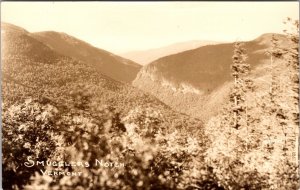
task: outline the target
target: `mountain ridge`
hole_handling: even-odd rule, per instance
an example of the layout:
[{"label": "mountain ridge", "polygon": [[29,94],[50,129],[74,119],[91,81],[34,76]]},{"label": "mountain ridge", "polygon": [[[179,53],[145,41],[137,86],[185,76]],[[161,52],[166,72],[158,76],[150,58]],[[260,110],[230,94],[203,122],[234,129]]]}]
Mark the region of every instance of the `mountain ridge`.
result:
[{"label": "mountain ridge", "polygon": [[[181,111],[189,115],[201,117],[204,121],[212,115],[205,113],[205,111],[213,113],[229,92],[229,85],[232,80],[230,66],[232,62],[234,43],[219,44],[203,46],[198,48],[163,57],[156,60],[143,67],[137,75],[137,77],[132,84],[136,87],[152,94],[165,103],[177,111]],[[249,62],[253,71],[269,59],[266,52],[270,46],[269,40],[273,34],[264,34],[253,40],[244,42],[248,55],[247,63]],[[274,34],[279,38],[280,42],[284,42],[284,36],[280,34]],[[216,95],[219,99],[212,98]]]},{"label": "mountain ridge", "polygon": [[100,49],[93,46],[81,40],[69,35],[65,33],[50,31],[46,31],[44,32],[31,33],[31,36],[36,39],[42,42],[55,51],[59,53],[88,63],[93,65],[98,71],[118,81],[130,83],[135,77],[137,73],[141,67],[140,65],[130,60],[121,57],[105,50]]},{"label": "mountain ridge", "polygon": [[89,97],[89,101],[100,106],[106,105],[113,106],[116,112],[120,112],[124,116],[127,112],[136,107],[151,107],[161,111],[164,114],[168,115],[168,118],[176,117],[191,118],[184,114],[177,113],[167,105],[148,93],[145,93],[126,83],[113,79],[106,75],[94,69],[94,65],[63,55],[53,50],[45,44],[32,37],[30,33],[17,31],[6,24],[5,29],[1,26],[1,31],[5,30],[7,32],[1,33],[2,49],[1,48],[2,92],[3,103],[8,107],[13,104],[24,102],[28,98],[38,98],[47,97],[53,100],[59,104],[71,105],[81,103],[83,101],[75,99],[78,93],[85,97]]},{"label": "mountain ridge", "polygon": [[181,52],[192,49],[207,45],[221,43],[219,42],[204,40],[191,40],[184,42],[180,42],[165,46],[158,48],[152,48],[147,50],[129,51],[131,52],[120,53],[121,56],[125,57],[143,65],[149,64],[150,63],[162,57],[163,57]]}]

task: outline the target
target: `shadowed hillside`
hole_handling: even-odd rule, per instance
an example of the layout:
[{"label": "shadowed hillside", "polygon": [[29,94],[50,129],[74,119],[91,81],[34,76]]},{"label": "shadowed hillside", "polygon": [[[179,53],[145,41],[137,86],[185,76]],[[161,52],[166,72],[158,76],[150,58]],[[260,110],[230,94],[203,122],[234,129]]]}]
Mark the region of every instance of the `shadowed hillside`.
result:
[{"label": "shadowed hillside", "polygon": [[95,47],[85,42],[75,38],[67,34],[50,31],[48,32],[40,32],[31,34],[31,38],[32,37],[44,43],[54,51],[60,54],[74,58],[78,60],[83,61],[90,64],[100,72],[116,80],[123,82],[131,82],[135,78],[137,73],[141,67],[140,65],[132,61],[123,58],[101,49]]},{"label": "shadowed hillside", "polygon": [[[209,45],[195,49],[172,55],[161,58],[143,67],[133,82],[133,85],[145,91],[150,92],[168,105],[181,112],[200,117],[205,120],[212,114],[216,113],[229,91],[228,85],[232,79],[230,72],[230,66],[232,62],[233,43],[227,43],[225,44]],[[273,34],[265,34],[252,41],[245,42],[245,47],[248,53],[248,62],[253,69],[260,65],[264,64],[268,58],[265,52],[269,46],[269,40]],[[278,35],[280,42],[284,42],[282,35]]]}]

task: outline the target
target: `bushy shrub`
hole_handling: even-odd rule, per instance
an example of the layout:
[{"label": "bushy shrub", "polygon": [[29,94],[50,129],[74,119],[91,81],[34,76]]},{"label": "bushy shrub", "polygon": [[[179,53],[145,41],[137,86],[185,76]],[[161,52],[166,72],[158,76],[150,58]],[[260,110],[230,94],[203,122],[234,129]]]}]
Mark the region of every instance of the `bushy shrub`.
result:
[{"label": "bushy shrub", "polygon": [[3,153],[3,161],[2,165],[3,169],[3,189],[13,189],[20,188],[28,182],[30,177],[35,171],[39,171],[42,167],[38,166],[31,167],[27,167],[23,164],[28,161],[29,156],[33,160],[46,160],[52,156],[59,143],[61,143],[60,137],[55,123],[58,115],[58,110],[53,106],[48,103],[42,103],[36,100],[28,99],[22,104],[18,105],[13,105],[7,108],[8,107],[3,106],[2,115],[2,129],[3,137],[2,141]]}]

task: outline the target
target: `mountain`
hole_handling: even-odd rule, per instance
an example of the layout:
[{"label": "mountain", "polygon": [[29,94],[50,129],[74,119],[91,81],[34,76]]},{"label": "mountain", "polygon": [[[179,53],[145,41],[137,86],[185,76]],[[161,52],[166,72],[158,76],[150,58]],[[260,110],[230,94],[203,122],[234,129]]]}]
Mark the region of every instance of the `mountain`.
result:
[{"label": "mountain", "polygon": [[[186,51],[176,54],[167,56],[159,59],[143,67],[133,82],[133,85],[147,92],[151,93],[157,97],[162,101],[176,110],[187,114],[199,117],[205,120],[215,113],[220,108],[230,89],[232,78],[230,71],[230,66],[232,62],[234,43],[225,43],[223,44],[209,45]],[[260,65],[264,64],[269,59],[265,52],[270,45],[270,41],[272,34],[265,34],[252,41],[245,42],[245,47],[248,54],[248,61],[253,69]],[[277,35],[280,39],[280,43],[284,43],[284,37],[281,35]],[[263,74],[253,72],[257,75]]]},{"label": "mountain", "polygon": [[109,52],[95,47],[83,41],[69,35],[65,33],[61,33],[52,31],[47,31],[45,32],[41,32],[30,34],[30,36],[44,43],[54,51],[63,55],[77,59],[93,65],[94,68],[98,71],[118,81],[130,83],[136,76],[137,72],[140,70],[141,66],[134,62],[124,58],[120,57]]},{"label": "mountain", "polygon": [[[95,104],[99,107],[106,105],[112,107],[123,115],[129,111],[137,107],[150,107],[166,114],[166,118],[181,117],[188,119],[187,116],[174,112],[171,108],[163,103],[153,96],[145,93],[135,88],[130,85],[113,79],[103,74],[97,70],[95,65],[89,62],[85,62],[66,56],[55,51],[47,45],[33,37],[34,35],[23,29],[13,25],[5,23],[1,23],[1,39],[2,43],[1,48],[2,58],[1,62],[2,80],[2,91],[3,105],[7,106],[24,102],[27,98],[49,99],[59,105],[69,105],[81,103],[83,102],[77,99],[79,95],[87,98],[91,103]],[[133,67],[136,64],[132,63]]]},{"label": "mountain", "polygon": [[[82,168],[67,166],[72,168],[59,167],[59,171],[79,171],[84,174],[74,180],[68,179],[68,175],[62,176],[53,184],[46,185],[48,189],[75,189],[78,185],[77,180],[82,189],[96,188],[101,189],[146,189],[156,183],[155,189],[172,189],[173,185],[168,188],[163,188],[160,177],[167,169],[175,167],[167,165],[173,160],[182,159],[178,156],[184,155],[184,160],[188,154],[180,149],[187,144],[189,149],[185,152],[196,149],[198,153],[202,148],[195,147],[194,141],[198,138],[202,140],[202,124],[200,120],[176,112],[153,96],[143,92],[126,83],[115,80],[95,69],[96,65],[76,59],[59,53],[40,41],[27,31],[9,24],[1,23],[1,76],[3,149],[3,189],[41,189],[40,183],[36,176],[52,177],[41,174],[49,168],[45,166],[24,167],[24,163],[30,158],[44,162],[52,160],[54,164],[58,160],[70,163],[74,162],[91,163],[90,167]],[[110,183],[112,179],[124,181],[116,186],[109,187],[102,184],[89,185],[95,182],[93,176],[100,176],[109,171],[108,178],[104,183]],[[104,160],[111,162],[118,161],[123,165],[121,170],[110,169],[94,165],[95,159]],[[135,170],[139,171],[136,176],[143,176],[133,180],[131,173]],[[147,182],[142,186],[135,185],[146,178]],[[63,180],[70,181],[71,185],[65,185]],[[114,174],[119,170],[119,178]],[[202,144],[199,140],[195,145]],[[148,178],[150,172],[153,177]],[[192,135],[186,134],[191,131]]]},{"label": "mountain", "polygon": [[[161,58],[144,67],[133,82],[135,86],[150,93],[145,93],[129,84],[115,80],[99,71],[96,65],[60,53],[49,46],[24,29],[9,24],[1,23],[1,71],[2,115],[3,185],[4,189],[91,189],[299,189],[298,163],[299,117],[299,75],[298,48],[299,36],[293,37],[290,44],[283,35],[278,35],[280,46],[287,45],[271,61],[265,53],[270,46],[271,34],[266,34],[246,44],[252,71],[250,75],[254,85],[238,89],[242,101],[238,103],[226,100],[233,84],[230,71],[233,43],[204,46],[199,48]],[[204,125],[200,119],[191,118],[190,114],[208,120]],[[95,159],[101,160],[101,165],[95,164]],[[33,161],[32,167],[25,167]],[[233,125],[236,120],[240,126]]]},{"label": "mountain", "polygon": [[159,58],[169,55],[196,48],[207,45],[216,44],[219,42],[210,41],[206,41],[194,40],[192,41],[182,42],[159,48],[152,49],[141,51],[133,51],[119,54],[122,56],[129,59],[134,61],[140,64],[145,65]]}]

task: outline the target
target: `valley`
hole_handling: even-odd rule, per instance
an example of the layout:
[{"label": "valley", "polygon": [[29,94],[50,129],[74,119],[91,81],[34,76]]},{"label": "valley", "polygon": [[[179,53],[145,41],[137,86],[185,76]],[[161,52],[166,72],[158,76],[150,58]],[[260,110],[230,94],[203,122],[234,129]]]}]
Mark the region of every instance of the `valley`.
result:
[{"label": "valley", "polygon": [[[217,113],[222,102],[226,102],[230,88],[233,79],[230,75],[230,68],[233,49],[233,43],[209,45],[180,53],[164,57],[153,62],[143,67],[133,82],[133,85],[143,90],[153,94],[168,105],[178,111],[206,120],[211,116]],[[268,57],[265,53],[269,46],[269,42],[271,38],[272,34],[265,34],[252,41],[245,42],[245,47],[249,56],[247,61],[251,66],[253,75],[263,74],[260,72],[256,72],[256,68],[268,63]],[[279,34],[280,42],[284,42],[284,37]]]},{"label": "valley", "polygon": [[[3,184],[6,189],[90,189],[205,189],[294,189],[299,186],[297,173],[299,124],[299,99],[298,48],[299,36],[294,33],[283,34],[265,33],[251,41],[226,43],[210,41],[190,41],[152,50],[132,52],[123,57],[93,46],[88,43],[67,34],[53,31],[31,32],[9,23],[1,23],[1,60],[3,151]],[[59,162],[92,163],[87,167],[66,166],[57,170],[56,166],[23,166],[28,160],[44,162],[54,160]],[[122,167],[110,169],[92,164],[95,159],[104,160],[108,163],[122,163]],[[291,22],[293,26],[299,26],[297,21]],[[64,175],[73,173],[81,175]]]}]

